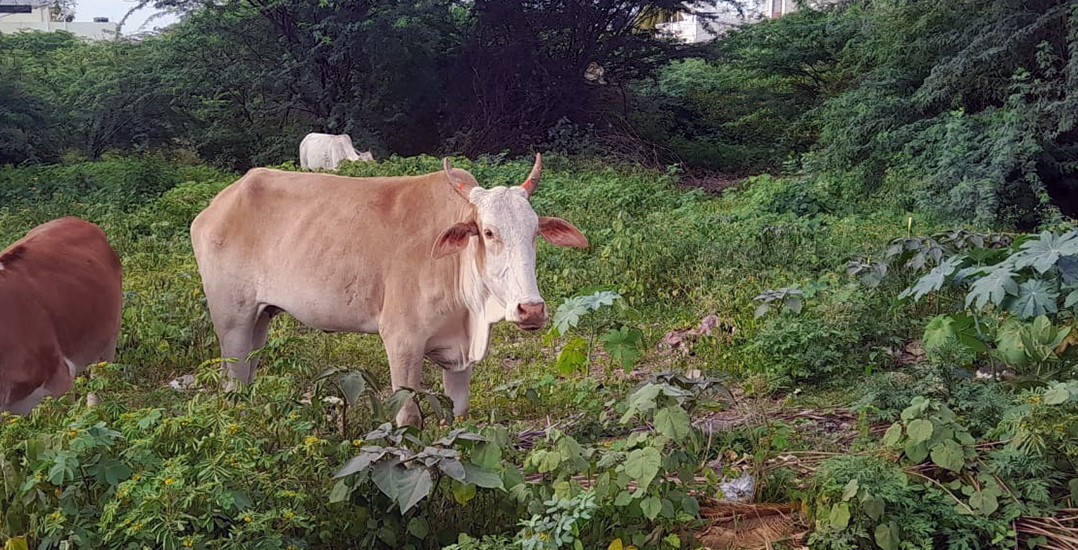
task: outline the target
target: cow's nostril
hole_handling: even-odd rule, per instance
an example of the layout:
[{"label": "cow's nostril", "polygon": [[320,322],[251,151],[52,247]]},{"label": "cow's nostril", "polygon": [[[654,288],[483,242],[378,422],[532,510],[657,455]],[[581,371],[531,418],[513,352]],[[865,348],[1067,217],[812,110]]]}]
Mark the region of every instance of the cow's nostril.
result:
[{"label": "cow's nostril", "polygon": [[522,318],[531,318],[544,316],[545,310],[545,305],[542,301],[538,303],[520,303],[517,308],[518,312]]}]

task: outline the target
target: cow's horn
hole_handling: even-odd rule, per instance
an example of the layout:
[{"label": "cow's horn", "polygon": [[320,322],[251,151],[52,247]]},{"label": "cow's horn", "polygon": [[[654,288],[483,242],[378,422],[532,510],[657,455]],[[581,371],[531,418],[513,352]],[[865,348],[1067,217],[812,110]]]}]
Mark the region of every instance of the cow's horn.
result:
[{"label": "cow's horn", "polygon": [[528,177],[521,186],[527,191],[529,198],[534,192],[539,184],[542,167],[541,155],[536,152],[536,159],[532,169]]},{"label": "cow's horn", "polygon": [[467,200],[470,200],[470,192],[474,185],[467,180],[455,181],[449,158],[445,157],[443,160],[443,168],[447,177],[447,180],[454,190]]}]

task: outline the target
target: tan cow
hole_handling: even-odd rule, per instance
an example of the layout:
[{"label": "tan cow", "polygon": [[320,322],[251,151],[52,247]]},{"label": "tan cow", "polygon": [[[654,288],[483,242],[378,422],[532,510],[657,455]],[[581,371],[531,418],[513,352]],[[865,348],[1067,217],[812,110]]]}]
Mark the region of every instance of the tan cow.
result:
[{"label": "tan cow", "polygon": [[0,253],[0,410],[26,415],[45,395],[59,397],[71,389],[74,378],[90,364],[114,359],[122,312],[121,264],[102,230],[90,223],[71,217],[55,220],[38,226]]},{"label": "tan cow", "polygon": [[[542,327],[547,313],[536,283],[535,262],[537,235],[559,246],[587,247],[587,240],[574,226],[558,218],[538,217],[528,202],[541,177],[540,155],[523,186],[482,189],[470,173],[451,168],[446,158],[443,171],[419,176],[353,178],[334,175],[254,169],[222,191],[191,225],[193,246],[223,357],[239,359],[225,366],[228,375],[243,382],[252,381],[255,364],[246,360],[250,352],[265,345],[271,316],[283,309],[309,327],[331,332],[379,333],[387,350],[393,388],[419,388],[424,356],[443,368],[443,383],[458,416],[466,413],[472,367],[486,355],[492,325],[504,318],[529,331]],[[398,424],[419,425],[420,417],[411,403],[397,415]]]}]

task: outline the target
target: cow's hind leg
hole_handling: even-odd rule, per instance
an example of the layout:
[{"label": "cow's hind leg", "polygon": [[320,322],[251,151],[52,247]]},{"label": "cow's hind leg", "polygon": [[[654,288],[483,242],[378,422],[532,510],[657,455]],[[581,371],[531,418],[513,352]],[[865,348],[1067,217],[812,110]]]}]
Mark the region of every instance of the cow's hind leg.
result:
[{"label": "cow's hind leg", "polygon": [[221,356],[224,361],[223,369],[225,389],[231,391],[237,386],[237,382],[248,383],[253,379],[253,370],[247,358],[253,350],[254,330],[257,319],[257,312],[253,311],[226,315],[215,314],[211,308],[211,315],[216,333],[221,347]]},{"label": "cow's hind leg", "polygon": [[221,345],[221,357],[231,360],[224,365],[225,381],[225,389],[230,391],[236,388],[237,382],[245,384],[252,382],[258,361],[258,357],[250,357],[252,352],[263,347],[267,342],[270,320],[280,310],[270,305],[260,305],[253,311],[228,316],[218,321],[219,317],[212,314],[215,330]]},{"label": "cow's hind leg", "polygon": [[[111,338],[110,342],[105,347],[99,357],[99,362],[112,363],[115,359],[118,334]],[[97,394],[90,390],[86,397],[86,403],[88,407],[98,406],[101,402]],[[88,367],[82,372],[88,382],[91,377],[92,367]]]}]

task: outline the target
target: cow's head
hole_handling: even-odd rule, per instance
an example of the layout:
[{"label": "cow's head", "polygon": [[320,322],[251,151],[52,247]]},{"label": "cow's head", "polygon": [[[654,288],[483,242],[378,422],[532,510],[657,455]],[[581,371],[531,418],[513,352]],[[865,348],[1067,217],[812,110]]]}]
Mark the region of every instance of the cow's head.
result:
[{"label": "cow's head", "polygon": [[558,218],[537,216],[528,201],[538,185],[541,173],[541,157],[537,153],[535,163],[529,177],[519,186],[484,189],[465,173],[453,171],[447,158],[443,162],[444,171],[451,186],[473,206],[473,216],[467,221],[455,224],[444,231],[435,242],[432,254],[435,259],[460,252],[466,248],[473,237],[478,239],[477,266],[487,288],[496,300],[505,306],[505,319],[528,331],[543,327],[547,317],[545,303],[540,295],[536,280],[536,252],[537,238],[540,234],[549,242],[558,246],[587,247],[589,243],[582,233],[569,223]]}]

